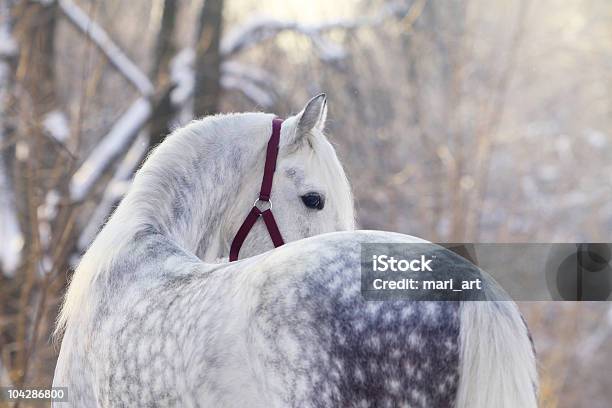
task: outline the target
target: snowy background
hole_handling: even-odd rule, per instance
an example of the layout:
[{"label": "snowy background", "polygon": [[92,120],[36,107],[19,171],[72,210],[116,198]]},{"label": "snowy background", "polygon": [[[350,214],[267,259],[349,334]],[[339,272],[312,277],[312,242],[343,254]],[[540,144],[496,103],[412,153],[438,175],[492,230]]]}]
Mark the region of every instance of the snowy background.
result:
[{"label": "snowy background", "polygon": [[[285,116],[298,110],[308,98],[323,90],[328,96],[330,111],[327,131],[353,183],[360,227],[403,232],[439,242],[612,242],[612,3],[606,0],[333,0],[292,1],[274,0],[0,0],[0,384],[50,385],[57,350],[48,340],[59,301],[74,265],[125,192],[144,155],[172,129],[198,117],[217,112],[265,110]],[[542,407],[608,407],[612,398],[612,308],[606,303],[528,303],[521,306],[532,329],[540,362]]]}]

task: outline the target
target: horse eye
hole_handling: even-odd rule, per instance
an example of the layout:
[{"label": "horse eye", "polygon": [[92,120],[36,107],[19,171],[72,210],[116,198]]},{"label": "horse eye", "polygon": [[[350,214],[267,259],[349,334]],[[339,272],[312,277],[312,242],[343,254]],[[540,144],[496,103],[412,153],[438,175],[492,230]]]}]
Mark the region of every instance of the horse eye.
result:
[{"label": "horse eye", "polygon": [[322,210],[324,207],[325,201],[323,197],[319,194],[317,193],[308,193],[300,197],[305,206],[312,209]]}]

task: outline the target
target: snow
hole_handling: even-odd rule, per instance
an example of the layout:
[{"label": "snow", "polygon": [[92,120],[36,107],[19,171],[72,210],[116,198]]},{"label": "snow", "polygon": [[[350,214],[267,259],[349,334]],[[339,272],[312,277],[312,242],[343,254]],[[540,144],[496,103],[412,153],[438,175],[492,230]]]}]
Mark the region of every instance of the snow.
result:
[{"label": "snow", "polygon": [[251,81],[262,85],[272,87],[274,84],[274,78],[272,74],[258,67],[244,64],[234,61],[227,61],[222,64],[222,72],[225,74],[230,74],[238,77],[247,78]]},{"label": "snow", "polygon": [[257,43],[273,37],[279,32],[288,28],[289,23],[280,21],[264,16],[259,16],[251,19],[243,25],[236,28],[223,37],[220,47],[222,55],[228,56],[236,53]]},{"label": "snow", "polygon": [[332,63],[343,60],[349,55],[340,45],[329,41],[324,40],[321,36],[316,35],[312,35],[311,39],[313,43],[318,50],[319,58],[325,62]]},{"label": "snow", "polygon": [[10,387],[12,384],[8,371],[4,366],[1,357],[0,359],[0,385],[4,387]]},{"label": "snow", "polygon": [[13,37],[11,36],[10,25],[10,12],[8,3],[4,1],[0,3],[0,58],[4,58],[9,57],[16,55],[18,49],[17,44]]},{"label": "snow", "polygon": [[352,30],[364,27],[371,27],[383,24],[387,18],[402,18],[409,12],[410,8],[405,2],[399,2],[389,3],[382,7],[380,12],[372,17],[368,16],[351,19],[337,19],[314,24],[310,24],[293,21],[284,21],[264,16],[254,17],[225,36],[221,43],[221,53],[226,57],[231,56],[245,49],[272,38],[284,31],[292,31],[303,35],[309,38],[319,53],[320,58],[325,61],[337,61],[346,57],[347,53],[337,44],[323,38],[321,34],[337,29]]},{"label": "snow", "polygon": [[604,133],[598,130],[592,129],[588,129],[585,131],[588,142],[591,146],[597,149],[604,148],[607,146],[609,137]]},{"label": "snow", "polygon": [[260,108],[272,108],[276,101],[276,95],[274,91],[275,86],[273,76],[266,71],[260,68],[239,63],[233,61],[229,61],[222,64],[222,75],[221,84],[224,89],[229,90],[236,90],[241,92],[248,98],[257,104]]},{"label": "snow", "polygon": [[68,121],[64,113],[58,110],[53,110],[45,115],[43,122],[43,126],[46,132],[48,133],[59,142],[64,142],[68,137],[70,132],[69,127]]},{"label": "snow", "polygon": [[[347,57],[347,53],[342,46],[325,38],[323,34],[335,29],[351,30],[366,26],[372,26],[384,23],[385,19],[391,17],[403,17],[409,10],[406,4],[399,2],[384,6],[379,14],[372,17],[366,17],[354,19],[338,19],[316,24],[307,24],[294,21],[284,21],[266,17],[257,17],[250,20],[245,24],[226,35],[221,42],[220,51],[225,61],[221,67],[221,86],[227,90],[235,90],[242,93],[261,108],[272,108],[276,101],[276,94],[273,76],[264,70],[256,67],[244,65],[229,59],[237,53],[273,37],[284,31],[292,31],[308,37],[316,50],[320,59],[329,63],[336,63],[343,60]],[[185,48],[174,57],[170,65],[170,75],[175,86],[170,96],[172,104],[177,107],[183,107],[193,95],[194,87],[194,69],[195,53],[192,48]]]},{"label": "snow", "polygon": [[[2,151],[0,151],[0,243],[0,270],[8,277],[13,277],[21,261],[21,252],[24,242],[17,216],[16,208],[12,199],[13,195],[2,157]],[[0,2],[0,146],[4,144],[5,137],[4,132],[4,124],[1,120],[4,116],[8,81],[9,67],[5,60],[17,54],[17,44],[12,38],[10,30],[9,11],[7,2]],[[0,385],[4,374],[4,369],[0,364]]]},{"label": "snow", "polygon": [[49,190],[46,195],[44,204],[39,208],[38,214],[39,218],[42,218],[50,221],[54,219],[58,212],[58,208],[60,201],[61,197],[60,193],[56,190]]},{"label": "snow", "polygon": [[[221,86],[227,90],[236,90],[241,92],[248,98],[262,108],[269,108],[273,107],[276,100],[276,96],[274,92],[269,90],[274,89],[274,81],[273,76],[264,70],[259,68],[242,64],[237,62],[228,61],[221,64]],[[193,94],[195,80],[193,66],[195,58],[195,51],[191,48],[185,48],[174,57],[170,64],[171,78],[176,85],[171,94],[171,100],[173,104],[178,107],[183,106]]]},{"label": "snow", "polygon": [[106,32],[85,13],[71,0],[59,0],[59,6],[70,22],[86,34],[89,38],[106,56],[112,65],[136,87],[143,96],[153,95],[154,87],[149,79],[125,54],[112,40]]},{"label": "snow", "polygon": [[191,48],[184,48],[174,57],[170,63],[170,75],[173,82],[176,86],[173,90],[170,97],[173,105],[178,106],[182,106],[190,98],[193,93],[195,82],[193,66],[195,58],[195,51]]},{"label": "snow", "polygon": [[285,21],[277,20],[265,17],[258,17],[251,20],[241,27],[239,27],[225,37],[221,44],[221,52],[225,57],[230,56],[261,42],[273,38],[280,33],[286,31],[292,31],[304,35],[310,39],[313,45],[318,51],[321,59],[328,61],[332,60],[345,58],[347,54],[340,46],[325,39],[321,36],[321,32],[330,30],[334,28],[343,28],[342,22],[309,25],[300,23],[293,21]]},{"label": "snow", "polygon": [[221,83],[222,87],[227,90],[237,90],[241,92],[252,101],[262,108],[269,108],[273,106],[275,99],[274,95],[267,91],[263,88],[254,83],[250,83],[243,78],[236,77],[229,75],[222,76]]},{"label": "snow", "polygon": [[9,57],[15,55],[17,51],[17,45],[13,38],[10,35],[4,25],[0,25],[0,56],[5,57]]},{"label": "snow", "polygon": [[0,119],[2,118],[6,96],[7,78],[11,69],[10,68],[7,60],[17,54],[17,44],[11,35],[10,17],[10,11],[7,3],[3,1],[4,2],[0,2]]},{"label": "snow", "polygon": [[108,133],[94,149],[73,176],[70,187],[71,198],[75,201],[82,201],[88,194],[103,174],[112,164],[132,143],[149,119],[152,113],[152,107],[150,101],[143,97],[134,102],[130,108],[118,119]]},{"label": "snow", "polygon": [[42,248],[44,252],[48,252],[52,237],[51,225],[58,212],[58,207],[61,197],[57,190],[51,190],[47,192],[44,203],[38,207],[37,212],[39,223],[39,237]]},{"label": "snow", "polygon": [[[19,225],[15,207],[11,197],[13,197],[7,177],[4,171],[4,164],[0,155],[0,242],[3,242],[0,246],[0,268],[7,277],[12,277],[20,263],[21,257],[21,252],[24,242]],[[2,138],[0,136],[0,143]]]}]

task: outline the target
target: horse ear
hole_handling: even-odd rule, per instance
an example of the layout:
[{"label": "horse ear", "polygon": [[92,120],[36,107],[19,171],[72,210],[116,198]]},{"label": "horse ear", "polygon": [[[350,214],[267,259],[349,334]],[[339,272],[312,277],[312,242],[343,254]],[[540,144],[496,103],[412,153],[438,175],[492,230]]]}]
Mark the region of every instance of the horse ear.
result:
[{"label": "horse ear", "polygon": [[322,131],[325,126],[325,122],[327,114],[326,94],[319,94],[307,102],[307,103],[301,112],[287,119],[285,123],[290,130],[281,140],[281,145],[288,146],[294,145],[309,135],[314,130]]},{"label": "horse ear", "polygon": [[297,115],[298,118],[297,133],[304,135],[315,129],[321,131],[324,129],[327,115],[327,103],[325,94],[321,93],[308,101],[303,110]]}]

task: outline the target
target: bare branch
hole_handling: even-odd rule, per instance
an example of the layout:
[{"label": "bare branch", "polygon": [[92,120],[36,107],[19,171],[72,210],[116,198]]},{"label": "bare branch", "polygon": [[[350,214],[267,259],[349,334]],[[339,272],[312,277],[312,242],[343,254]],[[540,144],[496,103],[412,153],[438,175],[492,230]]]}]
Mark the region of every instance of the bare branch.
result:
[{"label": "bare branch", "polygon": [[222,64],[222,76],[221,83],[224,89],[229,90],[235,90],[240,92],[260,107],[265,108],[272,108],[276,102],[277,96],[275,92],[274,78],[270,73],[260,68],[232,61],[228,61]]},{"label": "bare branch", "polygon": [[273,86],[274,82],[274,76],[264,69],[254,66],[234,61],[228,61],[223,63],[222,70],[224,74],[236,76],[242,78],[248,78],[252,82],[256,83],[263,86]]},{"label": "bare branch", "polygon": [[225,37],[221,44],[221,53],[226,58],[262,42],[270,39],[285,31],[292,31],[308,37],[319,51],[323,60],[335,60],[344,58],[346,54],[340,46],[324,39],[321,34],[337,29],[346,30],[353,30],[365,27],[373,27],[381,24],[390,17],[403,18],[412,8],[403,3],[399,2],[385,5],[379,13],[372,17],[364,17],[353,19],[339,19],[316,24],[305,24],[294,21],[283,21],[265,17],[254,18],[242,26],[236,29]]},{"label": "bare branch", "polygon": [[152,103],[148,99],[143,97],[135,101],[132,105],[114,125],[73,176],[70,185],[70,191],[72,200],[77,201],[81,201],[86,198],[89,193],[103,174],[130,146],[140,131],[147,123],[153,111]]},{"label": "bare branch", "polygon": [[144,96],[148,96],[154,93],[154,87],[149,79],[126,55],[112,40],[106,32],[75,4],[70,0],[59,0],[59,5],[61,10],[68,20],[72,24],[86,35],[109,60],[112,65]]},{"label": "bare branch", "polygon": [[272,108],[276,99],[276,96],[265,88],[254,82],[252,82],[247,78],[230,75],[224,75],[221,79],[221,85],[226,90],[235,90],[240,92],[250,100],[260,107],[265,108]]},{"label": "bare branch", "polygon": [[[256,104],[264,108],[271,108],[274,104],[276,100],[276,94],[273,76],[266,71],[260,68],[245,65],[234,61],[226,61],[221,66],[221,85],[226,90],[232,90],[239,91]],[[193,66],[195,57],[194,49],[186,48],[177,54],[171,63],[171,76],[175,87],[171,94],[172,102],[177,107],[183,106],[193,94],[194,90],[194,70]]]}]

